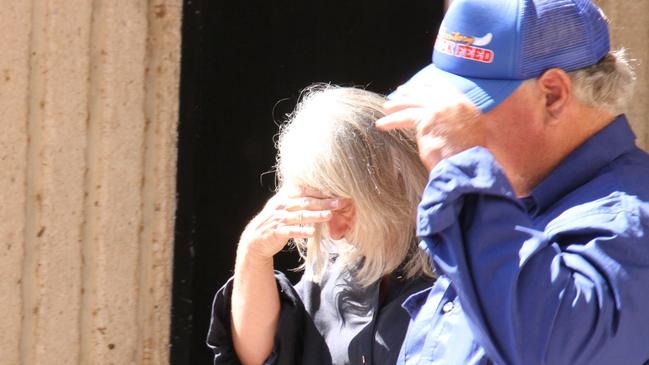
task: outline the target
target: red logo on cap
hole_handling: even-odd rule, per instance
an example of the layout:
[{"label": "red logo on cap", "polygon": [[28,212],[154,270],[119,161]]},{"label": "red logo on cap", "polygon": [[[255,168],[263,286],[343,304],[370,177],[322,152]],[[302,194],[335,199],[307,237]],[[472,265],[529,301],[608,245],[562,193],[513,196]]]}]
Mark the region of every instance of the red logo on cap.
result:
[{"label": "red logo on cap", "polygon": [[439,52],[455,57],[484,63],[492,63],[495,55],[493,51],[488,49],[475,46],[476,45],[486,45],[491,42],[492,38],[491,32],[480,38],[464,36],[458,32],[448,33],[445,29],[441,29],[435,44],[435,49]]}]

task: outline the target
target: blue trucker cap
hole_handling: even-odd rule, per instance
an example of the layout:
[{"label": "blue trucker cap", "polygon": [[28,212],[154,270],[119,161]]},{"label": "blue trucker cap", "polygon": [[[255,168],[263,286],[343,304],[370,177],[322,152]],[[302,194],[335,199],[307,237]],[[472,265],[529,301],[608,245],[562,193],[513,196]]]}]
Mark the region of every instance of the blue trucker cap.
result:
[{"label": "blue trucker cap", "polygon": [[400,90],[406,90],[411,86],[421,89],[439,87],[436,81],[442,78],[449,82],[461,92],[482,112],[488,112],[504,100],[519,87],[524,80],[537,77],[550,68],[559,68],[565,71],[572,71],[595,64],[609,52],[610,46],[607,21],[601,10],[589,0],[454,0],[449,8],[441,24],[434,48],[432,64],[422,69],[388,97],[392,100],[398,99]]}]

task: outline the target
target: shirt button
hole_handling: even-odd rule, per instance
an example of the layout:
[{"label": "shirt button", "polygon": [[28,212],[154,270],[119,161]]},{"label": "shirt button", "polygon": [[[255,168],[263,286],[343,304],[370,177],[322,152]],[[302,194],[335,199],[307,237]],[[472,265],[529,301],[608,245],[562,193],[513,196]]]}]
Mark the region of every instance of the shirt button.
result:
[{"label": "shirt button", "polygon": [[443,305],[442,310],[444,313],[448,313],[453,310],[454,306],[454,303],[449,301]]}]

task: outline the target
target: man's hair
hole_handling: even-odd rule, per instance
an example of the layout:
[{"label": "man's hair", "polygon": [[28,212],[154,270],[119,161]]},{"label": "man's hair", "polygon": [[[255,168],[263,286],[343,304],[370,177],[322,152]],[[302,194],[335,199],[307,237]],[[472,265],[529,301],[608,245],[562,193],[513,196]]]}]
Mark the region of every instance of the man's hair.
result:
[{"label": "man's hair", "polygon": [[429,259],[425,253],[418,249],[415,234],[416,208],[427,179],[427,171],[419,159],[414,134],[407,131],[384,132],[375,128],[374,122],[383,115],[384,97],[366,90],[319,84],[305,89],[296,108],[281,128],[277,144],[277,166],[278,188],[287,184],[292,186],[314,188],[336,197],[351,199],[355,210],[355,220],[344,241],[335,241],[330,238],[326,224],[316,224],[316,235],[314,239],[295,241],[304,262],[303,266],[315,282],[319,280],[333,253],[339,255],[335,263],[355,269],[355,279],[363,285],[368,285],[401,266],[404,276],[409,277],[424,273],[432,276]]},{"label": "man's hair", "polygon": [[578,100],[589,106],[601,109],[616,115],[623,113],[633,93],[635,75],[629,62],[626,58],[624,48],[617,51],[609,52],[604,58],[594,65],[568,73],[573,81],[573,93]]}]

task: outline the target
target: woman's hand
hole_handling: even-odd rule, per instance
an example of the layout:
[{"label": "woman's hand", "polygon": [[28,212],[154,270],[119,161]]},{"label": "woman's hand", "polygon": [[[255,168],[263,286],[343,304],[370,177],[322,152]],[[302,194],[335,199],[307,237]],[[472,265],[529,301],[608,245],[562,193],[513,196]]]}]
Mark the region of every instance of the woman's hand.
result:
[{"label": "woman's hand", "polygon": [[289,239],[296,238],[311,238],[315,232],[314,224],[326,222],[332,218],[332,211],[338,209],[342,203],[337,199],[305,196],[303,190],[291,193],[286,191],[280,191],[270,199],[262,210],[246,227],[240,238],[238,256],[243,256],[249,259],[265,261],[269,260],[285,246]]},{"label": "woman's hand", "polygon": [[310,238],[316,233],[313,224],[331,220],[333,210],[338,209],[341,203],[338,199],[332,199],[321,196],[305,196],[311,192],[303,189],[292,194],[292,190],[284,189],[270,199],[262,210],[247,226],[242,234],[239,244],[235,269],[232,297],[232,339],[235,350],[241,362],[245,365],[262,363],[271,353],[280,311],[280,301],[273,271],[273,256],[282,249],[290,238]]}]

